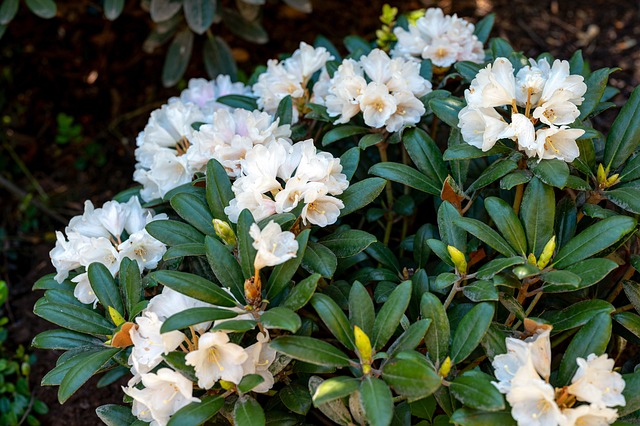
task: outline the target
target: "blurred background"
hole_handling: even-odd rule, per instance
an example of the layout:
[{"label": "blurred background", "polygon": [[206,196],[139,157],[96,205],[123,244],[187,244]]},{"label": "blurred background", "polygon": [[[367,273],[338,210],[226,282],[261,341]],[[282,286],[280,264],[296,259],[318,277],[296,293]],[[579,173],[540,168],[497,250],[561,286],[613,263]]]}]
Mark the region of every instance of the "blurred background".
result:
[{"label": "blurred background", "polygon": [[[57,1],[56,15],[49,19],[39,18],[22,3],[0,39],[0,268],[0,280],[7,282],[10,297],[1,316],[9,317],[7,347],[28,346],[32,337],[48,326],[32,314],[33,303],[41,296],[30,291],[36,278],[53,271],[48,255],[55,242],[54,230],[62,230],[71,217],[81,213],[85,198],[98,205],[132,185],[135,139],[148,120],[149,114],[184,87],[189,78],[208,77],[201,52],[208,37],[194,37],[193,52],[183,77],[174,87],[164,87],[161,74],[169,42],[144,44],[155,25],[139,0],[126,0],[121,15],[114,21],[105,20],[102,0]],[[302,1],[267,1],[261,10],[261,23],[268,37],[267,43],[257,44],[248,42],[224,25],[214,25],[211,30],[228,44],[242,74],[250,75],[255,67],[280,54],[294,51],[301,40],[311,44],[319,34],[325,36],[343,51],[341,40],[348,35],[358,35],[373,41],[384,2],[396,7],[402,12],[436,6],[474,22],[491,12],[496,14],[493,36],[500,36],[530,57],[548,51],[557,58],[567,59],[579,48],[592,68],[619,67],[609,81],[622,92],[615,100],[619,106],[640,81],[640,4],[637,0],[592,1],[524,0],[446,0],[440,1],[312,0],[312,13],[299,11]],[[34,351],[38,361],[32,367],[29,379],[32,392],[49,406],[49,414],[40,417],[42,424],[88,425],[97,420],[92,413],[96,406],[110,402],[118,403],[122,395],[114,385],[96,391],[92,384],[85,386],[62,407],[56,401],[57,388],[38,388],[41,377],[53,366],[58,355],[50,351]],[[223,5],[234,6],[234,1],[218,1]],[[604,115],[603,126],[614,111]]]}]

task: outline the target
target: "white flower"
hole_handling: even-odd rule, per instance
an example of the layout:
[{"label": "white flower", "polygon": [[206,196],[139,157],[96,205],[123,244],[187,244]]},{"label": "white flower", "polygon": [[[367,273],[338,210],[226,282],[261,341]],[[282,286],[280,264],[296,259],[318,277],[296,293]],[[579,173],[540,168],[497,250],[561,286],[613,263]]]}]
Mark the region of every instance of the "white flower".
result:
[{"label": "white flower", "polygon": [[88,272],[76,275],[71,281],[77,284],[74,288],[74,295],[81,303],[88,304],[94,304],[94,308],[98,300],[92,288],[88,276]]},{"label": "white flower", "polygon": [[506,398],[512,408],[511,413],[513,417],[517,422],[519,426],[555,426],[564,422],[565,418],[558,406],[555,400],[555,392],[553,387],[538,377],[530,362],[529,365],[521,368],[511,381],[511,388],[507,394]]},{"label": "white flower", "polygon": [[459,126],[464,140],[469,144],[481,149],[486,152],[492,148],[500,137],[501,138],[508,126],[508,124],[496,110],[492,108],[481,108],[475,109],[468,107],[464,107],[459,113]]},{"label": "white flower", "polygon": [[155,269],[167,249],[165,245],[150,235],[145,229],[130,235],[128,239],[119,245],[118,248],[120,255],[137,261],[141,273],[145,269]]},{"label": "white flower", "polygon": [[397,106],[395,98],[390,94],[387,86],[376,82],[372,82],[367,85],[359,99],[360,107],[363,113],[364,120],[366,125],[376,128],[380,128],[384,126],[386,122],[396,110]]},{"label": "white flower", "polygon": [[179,98],[170,98],[169,103],[175,102],[179,100],[184,103],[191,103],[197,105],[205,116],[209,117],[216,111],[220,109],[231,109],[226,105],[217,102],[217,99],[223,96],[234,94],[248,96],[252,95],[251,88],[239,82],[233,83],[229,75],[218,75],[215,80],[209,81],[201,78],[189,80],[187,89],[182,90]]},{"label": "white flower", "polygon": [[516,113],[511,115],[511,122],[499,137],[500,138],[509,138],[517,142],[518,146],[522,149],[532,149],[535,147],[536,137],[534,125],[529,118],[522,114]]},{"label": "white flower", "polygon": [[613,359],[608,358],[606,354],[599,356],[591,353],[586,360],[582,358],[577,358],[578,370],[572,379],[572,383],[567,390],[571,393],[576,396],[579,401],[585,401],[600,407],[606,407],[625,406],[626,402],[622,392],[625,386],[625,382],[620,374],[613,371],[614,363]]},{"label": "white flower", "polygon": [[146,201],[163,197],[171,190],[183,184],[191,182],[193,173],[188,164],[186,157],[182,156],[178,156],[167,150],[158,149],[154,154],[153,161],[148,170],[141,168],[136,169],[134,173],[134,180],[142,184],[143,188],[140,192],[141,197]]},{"label": "white flower", "polygon": [[583,96],[587,89],[584,79],[581,75],[570,75],[570,66],[568,61],[555,60],[549,72],[539,103],[543,104],[549,101],[560,92],[567,92],[566,100],[576,105],[580,105],[584,99]]},{"label": "white flower", "polygon": [[425,108],[423,103],[411,93],[406,91],[398,91],[393,94],[396,105],[396,110],[386,122],[386,129],[390,132],[396,132],[402,129],[403,127],[413,125],[419,122],[422,116],[425,112]]},{"label": "white flower", "polygon": [[160,329],[163,323],[154,312],[146,311],[140,316],[136,318],[137,327],[132,327],[130,331],[130,337],[134,345],[129,360],[129,364],[132,365],[134,375],[146,374],[159,364],[163,360],[162,355],[170,352],[176,349],[185,339],[185,335],[179,331],[175,330],[167,333],[161,333]]},{"label": "white flower", "polygon": [[262,194],[261,192],[250,189],[241,189],[234,191],[237,197],[230,201],[230,205],[225,207],[224,211],[232,222],[237,223],[240,214],[244,209],[248,209],[252,214],[255,221],[260,221],[276,213],[276,203],[270,198]]},{"label": "white flower", "polygon": [[517,104],[524,107],[528,100],[533,106],[537,104],[541,96],[549,74],[550,66],[546,59],[546,57],[537,62],[533,59],[529,59],[530,65],[521,68],[516,75],[516,96]]},{"label": "white flower", "polygon": [[551,98],[540,105],[533,112],[533,117],[538,119],[548,125],[556,125],[571,124],[579,117],[580,113],[576,105],[570,101],[571,92],[564,90],[557,90]]},{"label": "white flower", "polygon": [[69,272],[81,266],[77,252],[77,246],[80,241],[80,238],[71,238],[72,236],[80,234],[72,232],[67,234],[71,237],[68,242],[61,231],[56,231],[56,246],[49,252],[51,261],[56,271],[54,278],[58,283],[62,283],[69,275]]},{"label": "white flower", "polygon": [[99,213],[96,213],[96,210],[90,200],[86,200],[84,204],[84,211],[82,215],[74,216],[70,221],[68,226],[66,227],[65,232],[68,236],[72,232],[91,238],[103,237],[108,238],[110,237],[109,231],[104,226],[99,217]]},{"label": "white flower", "polygon": [[447,38],[438,38],[433,40],[431,44],[425,47],[422,53],[422,56],[431,60],[434,65],[440,67],[448,67],[455,63],[460,51],[460,46],[451,43]]},{"label": "white flower", "polygon": [[243,375],[254,374],[258,374],[263,377],[264,381],[253,389],[254,392],[262,393],[266,392],[272,388],[274,383],[274,376],[268,369],[273,363],[276,357],[276,351],[271,348],[269,344],[270,340],[268,332],[265,331],[266,334],[258,333],[256,337],[257,342],[244,350],[248,356],[246,360],[243,364]]},{"label": "white flower", "polygon": [[530,361],[531,353],[528,345],[523,341],[507,337],[506,341],[507,349],[507,353],[494,356],[493,364],[495,377],[498,379],[498,383],[492,382],[498,389],[502,393],[508,393],[511,388],[511,381],[519,371],[523,367]]},{"label": "white flower", "polygon": [[581,405],[574,408],[563,410],[563,413],[566,417],[566,422],[560,425],[563,426],[606,426],[615,422],[618,416],[617,411],[613,409],[596,407],[595,405]]},{"label": "white flower", "polygon": [[486,68],[490,71],[488,75],[489,80],[489,84],[482,89],[482,103],[484,107],[496,107],[506,105],[510,105],[516,98],[514,70],[510,61],[506,58],[499,57],[495,60],[493,64],[489,64]]},{"label": "white flower", "polygon": [[[199,307],[214,307],[211,304],[192,298],[165,286],[160,294],[156,295],[150,301],[145,311],[156,314],[159,320],[164,321],[173,315],[184,311],[188,309]],[[211,321],[195,325],[194,328],[198,333],[204,333],[211,325]]]},{"label": "white flower", "polygon": [[335,197],[316,192],[307,192],[304,199],[305,205],[300,215],[305,225],[308,222],[323,227],[330,225],[336,222],[340,214],[340,210],[344,208],[344,204],[342,201]]},{"label": "white flower", "polygon": [[290,259],[295,257],[298,249],[298,243],[295,239],[295,235],[288,231],[283,231],[278,223],[271,221],[261,230],[257,224],[252,224],[250,228],[250,234],[254,241],[253,246],[257,251],[254,263],[255,270],[259,270],[266,266],[275,266],[285,262]]},{"label": "white flower", "polygon": [[248,357],[241,346],[229,342],[229,338],[227,334],[223,332],[209,332],[200,336],[198,343],[198,349],[187,354],[185,358],[187,365],[194,366],[198,382],[198,386],[205,389],[209,389],[220,379],[238,384],[243,377],[243,370],[242,365]]},{"label": "white flower", "polygon": [[531,151],[527,151],[528,156],[537,156],[541,159],[552,159],[556,158],[568,162],[574,161],[579,155],[579,148],[575,140],[584,134],[584,130],[580,129],[571,129],[566,126],[556,127],[551,125],[551,127],[538,130],[536,140],[535,146]]},{"label": "white flower", "polygon": [[147,422],[151,422],[151,426],[165,426],[168,422],[170,417],[181,408],[192,402],[200,402],[200,400],[192,396],[193,388],[193,383],[182,375],[168,368],[161,368],[155,373],[150,373],[142,375],[143,390],[136,387],[123,387],[123,391],[128,395],[134,399],[132,413],[139,419]]}]

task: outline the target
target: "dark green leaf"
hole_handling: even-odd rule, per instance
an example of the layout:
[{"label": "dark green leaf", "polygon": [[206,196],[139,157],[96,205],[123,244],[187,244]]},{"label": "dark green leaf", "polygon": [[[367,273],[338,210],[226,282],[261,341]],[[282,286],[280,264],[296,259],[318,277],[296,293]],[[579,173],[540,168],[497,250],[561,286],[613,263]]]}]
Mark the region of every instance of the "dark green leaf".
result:
[{"label": "dark green leaf", "polygon": [[296,284],[281,305],[283,307],[296,311],[304,307],[311,298],[316,290],[317,284],[320,278],[320,274],[313,274]]},{"label": "dark green leaf", "polygon": [[186,21],[190,29],[196,33],[202,35],[212,24],[214,17],[216,5],[216,0],[184,0],[183,9]]},{"label": "dark green leaf", "polygon": [[64,329],[52,329],[40,333],[33,338],[32,345],[33,347],[41,349],[56,349],[65,350],[72,349],[77,347],[93,345],[100,347],[104,343],[100,340],[88,335]]},{"label": "dark green leaf", "polygon": [[475,29],[473,34],[477,36],[478,40],[484,44],[487,41],[495,20],[495,13],[490,13],[482,19],[475,24]]},{"label": "dark green leaf", "polygon": [[301,327],[301,319],[296,313],[289,309],[282,307],[274,307],[265,312],[261,316],[261,321],[264,326],[269,329],[282,329],[294,333]]},{"label": "dark green leaf", "polygon": [[107,335],[112,334],[115,326],[95,311],[69,304],[48,303],[37,305],[34,309],[35,314],[48,321],[65,328],[82,333],[97,335]]},{"label": "dark green leaf", "polygon": [[163,256],[163,260],[169,260],[181,258],[191,256],[205,256],[205,248],[204,244],[200,243],[188,243],[171,247],[167,250]]},{"label": "dark green leaf", "polygon": [[391,344],[387,351],[387,353],[390,357],[397,353],[405,351],[410,351],[415,349],[425,337],[427,331],[431,323],[431,319],[422,319],[413,323]]},{"label": "dark green leaf", "polygon": [[229,75],[233,81],[237,76],[237,66],[231,49],[225,41],[225,40],[218,36],[215,36],[210,38],[208,37],[204,43],[203,50],[203,58],[206,71],[209,77],[213,79],[220,75]]},{"label": "dark green leaf", "polygon": [[630,160],[626,162],[624,167],[620,173],[619,178],[621,182],[629,182],[640,178],[640,154],[635,154]]},{"label": "dark green leaf", "polygon": [[403,143],[410,157],[420,172],[441,188],[448,174],[446,165],[442,159],[442,154],[436,144],[426,132],[418,127],[414,127],[406,130],[403,134]]},{"label": "dark green leaf", "polygon": [[516,170],[508,174],[503,177],[500,182],[500,188],[508,190],[518,185],[526,183],[530,181],[532,177],[532,173],[527,170]]},{"label": "dark green leaf", "polygon": [[360,156],[360,151],[357,147],[353,147],[343,153],[340,157],[340,163],[343,167],[342,172],[346,177],[347,180],[351,180],[357,168],[359,162]]},{"label": "dark green leaf", "polygon": [[458,125],[458,115],[460,111],[464,106],[463,102],[457,98],[453,97],[448,97],[450,98],[438,99],[438,98],[430,100],[429,105],[437,117],[452,128],[456,128]]},{"label": "dark green leaf", "polygon": [[290,125],[292,122],[292,118],[293,114],[292,109],[293,108],[292,103],[291,95],[287,95],[280,101],[277,108],[275,117],[273,118],[279,119],[279,125]]},{"label": "dark green leaf", "polygon": [[381,133],[369,133],[360,138],[358,143],[358,147],[360,150],[364,150],[379,143],[384,140],[384,135]]},{"label": "dark green leaf", "polygon": [[171,220],[156,220],[147,224],[145,228],[149,234],[158,240],[169,246],[192,243],[204,243],[204,235],[197,231],[195,228],[188,224],[182,222]]},{"label": "dark green leaf", "polygon": [[604,165],[610,170],[614,170],[623,165],[628,158],[636,149],[640,143],[640,87],[636,87],[629,99],[624,105],[612,125],[607,137],[605,145],[603,161]]},{"label": "dark green leaf", "polygon": [[422,318],[431,320],[431,324],[428,329],[425,337],[425,341],[430,359],[434,362],[438,362],[444,359],[449,347],[450,331],[449,321],[444,308],[441,302],[434,294],[428,293],[423,293],[420,306]]},{"label": "dark green leaf", "polygon": [[194,34],[187,28],[177,33],[170,45],[163,67],[162,74],[162,82],[165,87],[170,87],[174,85],[181,79],[185,72],[189,62],[192,53]]},{"label": "dark green leaf", "polygon": [[626,187],[607,191],[605,193],[606,197],[612,202],[623,209],[632,213],[640,214],[640,188]]},{"label": "dark green leaf", "polygon": [[436,181],[432,180],[428,177],[409,166],[399,163],[386,162],[376,164],[369,169],[369,174],[375,175],[387,179],[391,181],[400,183],[423,192],[434,195],[439,195],[441,188]]},{"label": "dark green leaf", "polygon": [[367,422],[372,426],[389,426],[393,415],[393,403],[391,391],[386,383],[379,379],[368,376],[361,382],[360,389],[360,401],[365,413]]},{"label": "dark green leaf", "polygon": [[623,407],[618,407],[618,416],[625,416],[634,412],[640,409],[640,372],[629,373],[622,376],[625,383],[625,387],[622,393],[625,398],[626,405]]},{"label": "dark green leaf", "polygon": [[620,324],[632,333],[637,337],[640,338],[640,316],[631,312],[622,312],[617,314],[613,315],[613,318]]},{"label": "dark green leaf", "polygon": [[485,198],[484,206],[500,232],[511,246],[520,254],[526,256],[527,247],[526,246],[526,235],[521,223],[511,206],[500,198],[494,197]]},{"label": "dark green leaf", "polygon": [[379,350],[384,347],[397,328],[408,306],[411,296],[411,281],[404,281],[393,290],[388,299],[379,311],[374,322],[371,338],[371,342],[374,349]]},{"label": "dark green leaf", "polygon": [[215,230],[212,223],[213,217],[207,205],[199,198],[191,194],[181,193],[171,198],[170,203],[174,209],[184,220],[192,225],[201,232],[208,235],[215,235]]},{"label": "dark green leaf", "polygon": [[151,273],[148,275],[160,283],[181,293],[194,298],[214,305],[226,307],[236,307],[236,302],[232,296],[223,290],[216,284],[197,275],[183,272],[166,270],[159,270]]},{"label": "dark green leaf", "polygon": [[323,136],[322,141],[322,145],[326,146],[334,142],[356,135],[364,134],[369,132],[371,130],[369,128],[360,126],[352,125],[344,125],[338,126],[329,131]]},{"label": "dark green leaf", "polygon": [[556,159],[544,160],[538,161],[534,159],[530,159],[528,162],[529,168],[533,173],[537,177],[543,182],[547,184],[561,189],[566,186],[569,175],[569,169],[567,163],[564,161]]},{"label": "dark green leaf", "polygon": [[558,203],[555,222],[555,231],[557,247],[562,247],[575,235],[577,224],[577,210],[575,201],[569,197],[565,197]]},{"label": "dark green leaf", "polygon": [[245,394],[240,396],[234,405],[233,414],[233,421],[236,426],[262,426],[266,424],[265,414],[260,404],[253,398]]},{"label": "dark green leaf", "polygon": [[129,426],[136,420],[131,411],[131,407],[112,404],[107,404],[96,408],[95,412],[99,419],[107,426]]},{"label": "dark green leaf", "polygon": [[90,264],[87,270],[90,283],[92,289],[99,301],[105,308],[112,307],[122,315],[125,314],[123,303],[120,297],[120,293],[117,285],[110,271],[101,263],[93,262],[95,263]]},{"label": "dark green leaf", "polygon": [[584,99],[582,103],[579,107],[581,113],[579,119],[582,120],[589,116],[589,115],[596,107],[599,104],[607,86],[609,75],[617,69],[603,68],[590,73],[592,74],[585,80],[588,89],[584,95]]},{"label": "dark green leaf", "polygon": [[508,159],[502,159],[493,163],[485,169],[477,179],[471,184],[467,190],[468,193],[478,190],[488,185],[501,178],[518,167],[515,161]]},{"label": "dark green leaf", "polygon": [[252,277],[254,273],[254,262],[257,252],[257,251],[253,246],[253,239],[249,233],[251,225],[254,223],[254,219],[250,211],[245,209],[240,213],[237,225],[238,251],[238,255],[244,278],[248,279]]},{"label": "dark green leaf", "polygon": [[456,160],[461,160],[479,158],[494,155],[506,154],[512,151],[508,148],[500,145],[496,145],[491,149],[487,151],[483,151],[480,149],[467,143],[463,143],[461,144],[449,146],[443,155],[443,160],[447,161]]},{"label": "dark green leaf", "polygon": [[230,8],[222,8],[221,13],[223,23],[231,32],[248,41],[258,44],[265,44],[268,40],[268,35],[258,20],[252,21],[246,20],[241,14]]},{"label": "dark green leaf", "polygon": [[492,383],[493,378],[479,371],[471,370],[459,376],[452,381],[449,387],[450,393],[456,397],[463,405],[480,410],[493,412],[500,411],[505,409],[505,404],[504,397]]},{"label": "dark green leaf", "polygon": [[217,98],[216,102],[236,108],[240,108],[252,111],[258,108],[256,100],[252,97],[247,96],[243,95],[235,95],[225,95]]},{"label": "dark green leaf", "polygon": [[36,15],[41,18],[48,19],[52,18],[56,15],[57,11],[56,3],[52,0],[26,0],[27,7]]},{"label": "dark green leaf", "polygon": [[372,335],[375,313],[373,302],[365,287],[360,282],[356,281],[352,284],[349,296],[349,319],[352,326],[357,326],[364,331],[367,336],[371,336]]},{"label": "dark green leaf", "polygon": [[497,274],[502,271],[512,266],[524,264],[524,258],[517,256],[514,257],[502,258],[495,259],[489,262],[484,265],[478,270],[476,275],[479,279],[486,280],[493,278]]},{"label": "dark green leaf", "polygon": [[[19,0],[3,0],[0,6],[0,25],[5,25],[12,21],[16,14],[18,10]],[[105,7],[106,9],[106,4],[110,1],[105,2]],[[118,1],[124,1],[120,0]]]},{"label": "dark green leaf", "polygon": [[610,314],[615,308],[609,303],[603,300],[588,300],[579,302],[560,311],[553,312],[543,317],[554,327],[552,331],[558,332],[582,326],[587,323],[590,319],[595,317],[600,314]]},{"label": "dark green leaf", "polygon": [[172,315],[163,322],[160,331],[162,333],[166,333],[175,330],[179,330],[193,325],[216,320],[234,318],[239,314],[230,310],[222,309],[211,307],[193,307]]},{"label": "dark green leaf", "polygon": [[172,415],[167,425],[168,426],[191,425],[199,425],[204,423],[211,418],[221,409],[224,404],[224,398],[213,395],[207,395],[200,398],[200,402],[194,402],[189,404],[182,408]]},{"label": "dark green leaf", "polygon": [[109,349],[105,349],[87,356],[81,361],[67,372],[60,385],[58,392],[58,400],[62,405],[74,393],[94,374],[115,355],[121,350],[118,348],[113,348]]},{"label": "dark green leaf", "polygon": [[230,182],[224,167],[213,158],[207,163],[206,184],[206,197],[209,208],[215,218],[226,221],[228,221],[228,217],[224,212],[224,208],[229,205],[230,201],[235,197],[232,191]]},{"label": "dark green leaf", "polygon": [[318,339],[300,336],[284,336],[273,340],[270,345],[274,349],[291,357],[311,364],[338,367],[345,367],[350,365],[348,356],[330,344]]},{"label": "dark green leaf", "polygon": [[437,222],[441,240],[444,244],[452,246],[465,253],[467,244],[467,237],[465,229],[455,225],[455,221],[461,217],[460,213],[458,211],[452,204],[445,200],[438,209],[437,216]]},{"label": "dark green leaf", "polygon": [[377,241],[376,237],[366,232],[358,230],[351,229],[340,233],[334,233],[320,241],[321,243],[332,251],[338,258],[345,258],[353,256],[365,250],[368,246]]},{"label": "dark green leaf", "polygon": [[516,424],[510,412],[488,412],[464,407],[456,410],[452,415],[450,420],[457,425],[464,426],[515,426]]},{"label": "dark green leaf", "polygon": [[250,391],[260,384],[264,382],[264,377],[258,374],[249,374],[245,375],[237,386],[238,391],[242,393],[246,393]]},{"label": "dark green leaf", "polygon": [[340,213],[341,217],[346,216],[348,214],[361,209],[377,198],[384,188],[386,181],[380,178],[367,178],[349,186],[338,198],[342,200],[345,206]]},{"label": "dark green leaf", "polygon": [[271,299],[278,295],[286,288],[298,269],[303,259],[310,233],[310,230],[305,230],[296,236],[296,240],[298,244],[298,249],[294,258],[288,260],[284,263],[276,266],[272,271],[266,286],[267,298]]},{"label": "dark green leaf", "polygon": [[321,244],[309,241],[303,257],[301,264],[304,269],[312,273],[317,273],[326,278],[331,278],[333,275],[337,267],[337,259],[335,254],[328,248]]},{"label": "dark green leaf", "polygon": [[470,82],[475,78],[479,71],[483,68],[483,64],[479,64],[474,62],[468,61],[455,62],[454,67],[459,74],[468,82]]},{"label": "dark green leaf", "polygon": [[316,294],[311,298],[311,303],[325,325],[334,336],[348,349],[352,351],[355,350],[355,343],[352,326],[344,313],[336,303],[329,296],[322,294]]},{"label": "dark green leaf", "polygon": [[484,223],[474,219],[461,217],[461,218],[454,219],[453,223],[470,233],[506,257],[516,256],[517,254],[505,240],[494,230]]},{"label": "dark green leaf", "polygon": [[499,297],[498,291],[497,291],[493,282],[484,280],[480,280],[472,283],[463,287],[463,292],[466,297],[470,300],[474,302],[491,301],[498,301]]},{"label": "dark green leaf", "polygon": [[299,415],[306,415],[311,407],[312,401],[308,388],[297,383],[293,383],[287,386],[286,386],[280,390],[279,395],[280,399],[287,409]]},{"label": "dark green leaf", "polygon": [[482,302],[475,306],[463,317],[453,335],[450,354],[452,363],[456,364],[464,361],[478,345],[491,324],[495,309],[492,303]]},{"label": "dark green leaf", "polygon": [[542,280],[546,283],[556,285],[560,285],[573,286],[575,289],[579,286],[582,280],[580,276],[572,272],[565,270],[557,270],[553,271],[547,272],[541,275]]},{"label": "dark green leaf", "polygon": [[348,396],[359,388],[360,381],[352,377],[338,376],[326,380],[318,386],[313,396],[313,404],[317,407],[327,402]]},{"label": "dark green leaf", "polygon": [[241,269],[236,259],[223,243],[216,239],[206,235],[205,242],[205,251],[208,262],[216,277],[223,287],[227,287],[231,289],[238,300],[241,300],[244,294],[244,277]]},{"label": "dark green leaf", "polygon": [[554,192],[552,188],[541,181],[537,178],[533,178],[527,186],[524,192],[520,210],[520,216],[525,229],[528,245],[528,253],[533,253],[538,259],[544,247],[554,234],[554,222],[556,205]]},{"label": "dark green leaf", "polygon": [[415,401],[429,396],[435,392],[441,385],[441,378],[433,369],[424,357],[420,358],[416,357],[407,358],[396,358],[384,365],[382,372],[382,376],[385,381],[392,386],[396,393],[407,397],[409,402]]}]

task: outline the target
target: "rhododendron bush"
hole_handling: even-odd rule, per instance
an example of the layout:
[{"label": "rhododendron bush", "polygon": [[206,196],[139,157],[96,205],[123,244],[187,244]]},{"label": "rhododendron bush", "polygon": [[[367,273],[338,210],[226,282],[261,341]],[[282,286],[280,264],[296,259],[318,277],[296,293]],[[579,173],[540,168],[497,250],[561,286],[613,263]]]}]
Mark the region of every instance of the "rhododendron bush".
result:
[{"label": "rhododendron bush", "polygon": [[41,384],[58,386],[59,401],[63,403],[94,374],[101,374],[100,385],[122,382],[123,404],[97,407],[97,416],[108,425],[278,424],[465,425],[603,425],[636,421],[640,408],[640,372],[635,372],[640,342],[639,244],[636,217],[640,210],[640,88],[635,91],[610,123],[592,118],[610,108],[617,91],[606,84],[612,69],[591,70],[578,50],[568,61],[545,54],[529,59],[498,37],[488,41],[493,15],[474,24],[435,8],[399,16],[386,6],[375,43],[351,35],[345,41],[347,56],[323,38],[261,68],[246,82],[234,82],[228,77],[190,80],[188,88],[153,113],[137,139],[135,181],[139,184],[99,207],[87,200],[83,214],[72,218],[50,253],[56,272],[37,281],[34,289],[46,291],[35,307],[35,314],[61,327],[36,335],[33,346],[65,351]]}]

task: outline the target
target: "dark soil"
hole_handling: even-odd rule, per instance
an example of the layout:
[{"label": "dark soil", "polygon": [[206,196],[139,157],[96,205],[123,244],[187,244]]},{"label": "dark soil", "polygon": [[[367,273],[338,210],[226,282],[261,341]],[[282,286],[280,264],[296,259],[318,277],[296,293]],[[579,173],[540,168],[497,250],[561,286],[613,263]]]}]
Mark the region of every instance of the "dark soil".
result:
[{"label": "dark soil", "polygon": [[[150,112],[179,90],[162,88],[160,77],[164,47],[148,55],[140,49],[152,25],[137,1],[127,1],[125,13],[112,24],[104,20],[90,1],[60,2],[58,17],[47,21],[34,17],[22,4],[20,12],[0,41],[0,107],[4,128],[0,135],[0,278],[8,282],[11,288],[10,335],[14,343],[28,345],[33,335],[51,326],[33,315],[32,306],[40,295],[29,290],[38,277],[53,271],[47,256],[55,241],[53,230],[62,230],[70,217],[81,212],[83,200],[88,199],[99,205],[130,185],[134,162],[135,137],[147,121]],[[505,37],[518,49],[532,57],[546,50],[559,58],[568,58],[577,49],[581,49],[593,68],[618,67],[623,68],[612,76],[611,83],[623,93],[616,99],[620,104],[640,81],[639,14],[639,3],[634,0],[605,1],[497,0],[434,1],[390,1],[402,11],[438,5],[448,12],[476,20],[490,12],[496,13],[496,24],[492,35]],[[278,2],[270,2],[265,9],[264,23],[272,41],[259,47],[236,39],[224,29],[219,30],[243,61],[239,66],[248,74],[255,66],[280,53],[293,51],[301,40],[312,42],[319,33],[327,36],[338,46],[344,36],[351,34],[371,37],[379,25],[378,18],[383,0],[355,1],[317,0],[312,15],[298,13]],[[40,388],[38,384],[42,376],[55,365],[58,353],[36,351],[39,359],[33,370],[31,380],[35,394],[50,406],[50,414],[43,419],[43,424],[75,426],[100,423],[92,412],[98,405],[121,402],[122,394],[117,384],[96,391],[95,381],[85,386],[62,407],[56,402],[56,388]],[[56,117],[60,112],[72,116],[82,127],[81,137],[66,144],[56,144]],[[187,77],[205,76],[199,53],[202,47],[198,39]]]}]

